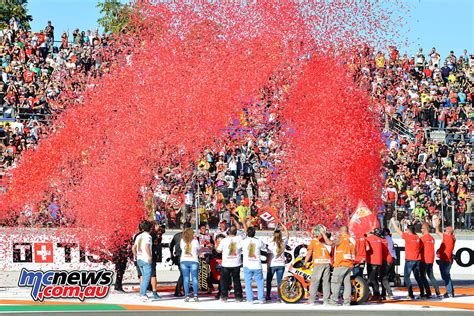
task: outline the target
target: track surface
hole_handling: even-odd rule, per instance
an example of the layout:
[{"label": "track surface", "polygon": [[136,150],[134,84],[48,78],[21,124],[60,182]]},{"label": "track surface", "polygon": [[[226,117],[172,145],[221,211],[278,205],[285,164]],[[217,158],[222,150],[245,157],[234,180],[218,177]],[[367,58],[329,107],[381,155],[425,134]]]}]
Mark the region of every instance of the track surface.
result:
[{"label": "track surface", "polygon": [[254,305],[250,303],[236,303],[231,298],[227,304],[216,300],[213,296],[200,296],[200,303],[185,303],[182,298],[174,298],[170,292],[162,293],[163,300],[145,303],[140,301],[135,287],[127,287],[128,293],[124,294],[112,293],[106,298],[102,300],[91,300],[83,303],[69,300],[50,300],[43,303],[37,303],[32,301],[27,290],[17,288],[0,291],[0,315],[10,314],[19,315],[98,315],[157,315],[158,310],[160,315],[189,315],[230,316],[239,315],[282,316],[296,313],[300,316],[328,315],[349,315],[360,316],[375,315],[379,316],[416,315],[442,316],[453,315],[474,315],[474,288],[470,287],[457,288],[457,297],[451,299],[411,301],[402,300],[406,292],[402,289],[396,289],[395,294],[398,300],[379,303],[369,303],[359,306],[344,307],[340,306],[332,307],[324,307],[319,304],[315,305],[308,305],[303,302],[298,304],[283,304],[273,303],[261,305]]}]

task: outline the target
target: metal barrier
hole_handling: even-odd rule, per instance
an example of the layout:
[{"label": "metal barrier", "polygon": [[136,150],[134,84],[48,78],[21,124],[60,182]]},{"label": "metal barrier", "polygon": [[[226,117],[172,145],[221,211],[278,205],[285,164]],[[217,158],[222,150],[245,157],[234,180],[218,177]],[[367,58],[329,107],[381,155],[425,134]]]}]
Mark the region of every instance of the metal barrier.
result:
[{"label": "metal barrier", "polygon": [[[458,127],[447,127],[443,129],[440,129],[432,127],[426,127],[422,129],[424,130],[425,138],[432,141],[436,141],[445,143],[449,144],[462,142],[469,143],[474,142],[474,138],[470,134],[468,130],[463,130]],[[409,137],[411,140],[415,140],[415,135],[411,128],[407,127],[406,124],[401,121],[394,116],[388,116],[388,126],[391,131],[401,135]]]},{"label": "metal barrier", "polygon": [[406,136],[412,140],[415,140],[415,136],[413,132],[402,122],[399,120],[394,116],[389,116],[389,128],[392,132],[396,132],[397,134]]}]

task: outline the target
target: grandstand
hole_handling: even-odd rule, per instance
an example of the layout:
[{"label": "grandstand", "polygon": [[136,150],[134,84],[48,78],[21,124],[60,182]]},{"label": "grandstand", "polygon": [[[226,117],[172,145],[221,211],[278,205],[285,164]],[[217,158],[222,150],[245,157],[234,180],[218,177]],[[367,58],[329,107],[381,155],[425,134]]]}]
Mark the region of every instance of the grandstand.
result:
[{"label": "grandstand", "polygon": [[[446,225],[453,225],[459,229],[471,230],[473,165],[472,158],[473,79],[474,75],[473,57],[465,50],[457,55],[452,51],[444,57],[434,47],[426,56],[421,48],[415,55],[402,54],[393,46],[387,52],[375,51],[368,47],[357,52],[347,64],[356,82],[368,91],[383,123],[381,135],[387,146],[383,154],[385,186],[381,193],[384,204],[378,215],[383,227],[394,214],[406,225],[413,224],[419,228],[422,222],[441,217]],[[222,218],[230,221],[233,213],[238,220],[239,214],[251,214],[263,229],[270,225],[257,216],[268,209],[277,209],[281,217],[290,217],[299,211],[298,199],[285,206],[272,198],[272,188],[266,181],[281,157],[280,123],[278,119],[278,96],[268,96],[264,90],[258,100],[245,106],[240,117],[229,126],[228,140],[202,152],[195,170],[184,170],[177,164],[158,170],[155,177],[144,190],[144,200],[152,219],[165,222],[169,227],[176,227],[197,208],[200,222],[207,222],[213,229]],[[10,25],[0,32],[1,79],[0,84],[0,151],[0,173],[3,178],[15,167],[23,151],[35,149],[39,140],[54,130],[53,118],[64,109],[65,98],[79,97],[88,76],[99,76],[108,70],[109,63],[106,56],[108,37],[97,32],[74,30],[71,41],[67,33],[63,33],[60,41],[54,42],[54,30],[47,26],[43,31],[35,32],[24,29],[12,19]],[[51,226],[63,224],[67,221],[61,213],[61,207],[53,196],[30,212],[36,214],[19,220],[22,224]],[[74,85],[77,94],[73,96],[61,93],[66,84]],[[198,183],[199,188],[191,186],[191,179]]]}]

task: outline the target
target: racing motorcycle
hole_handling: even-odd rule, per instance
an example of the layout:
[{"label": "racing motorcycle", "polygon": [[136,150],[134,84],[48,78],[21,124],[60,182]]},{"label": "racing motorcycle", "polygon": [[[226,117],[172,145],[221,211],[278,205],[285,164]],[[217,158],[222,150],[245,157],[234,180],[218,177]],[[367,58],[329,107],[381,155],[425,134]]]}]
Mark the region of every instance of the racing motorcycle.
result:
[{"label": "racing motorcycle", "polygon": [[[290,263],[288,270],[289,276],[283,280],[278,290],[282,300],[287,303],[298,303],[309,291],[311,276],[312,276],[313,264],[304,265],[304,256],[299,256]],[[367,301],[369,294],[369,287],[365,279],[359,276],[351,276],[352,290],[352,297],[351,304],[356,305],[365,303]],[[341,286],[341,296],[343,291],[343,286]]]}]

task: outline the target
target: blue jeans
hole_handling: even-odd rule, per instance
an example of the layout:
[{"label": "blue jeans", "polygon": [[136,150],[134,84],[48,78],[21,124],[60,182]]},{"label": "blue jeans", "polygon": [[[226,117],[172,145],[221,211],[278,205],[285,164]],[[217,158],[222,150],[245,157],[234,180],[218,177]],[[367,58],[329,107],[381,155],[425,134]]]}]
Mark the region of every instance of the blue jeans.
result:
[{"label": "blue jeans", "polygon": [[450,274],[452,263],[444,261],[439,260],[438,262],[440,269],[441,276],[445,284],[446,289],[446,293],[454,295],[454,290],[453,285]]},{"label": "blue jeans", "polygon": [[412,272],[420,289],[420,293],[424,293],[423,283],[421,282],[420,273],[420,261],[408,260],[405,261],[404,272],[404,282],[408,289],[408,296],[412,297],[414,296],[413,291],[413,285],[412,285],[410,277]]},{"label": "blue jeans", "polygon": [[430,279],[431,283],[434,287],[435,289],[436,295],[440,295],[439,287],[433,273],[433,264],[431,263],[427,263],[421,262],[420,265],[420,274],[423,285],[425,291],[428,296],[431,296],[431,290],[428,282],[428,278]]},{"label": "blue jeans", "polygon": [[283,276],[285,270],[285,266],[279,266],[277,267],[268,267],[266,281],[266,297],[267,299],[271,299],[271,293],[273,276],[274,276],[276,272],[277,281],[277,290],[278,296],[280,299],[280,295],[278,290],[280,286]]},{"label": "blue jeans", "polygon": [[199,265],[197,262],[189,261],[184,261],[180,262],[181,271],[182,271],[185,295],[187,298],[189,295],[189,290],[190,274],[192,278],[192,283],[193,287],[194,297],[198,297],[198,271]]},{"label": "blue jeans", "polygon": [[441,130],[444,130],[445,128],[445,122],[446,121],[442,120],[437,121],[439,122],[439,128],[437,129]]},{"label": "blue jeans", "polygon": [[363,277],[363,273],[365,268],[365,263],[355,263],[353,268],[352,271],[352,275],[354,276],[358,276]]},{"label": "blue jeans", "polygon": [[465,213],[464,216],[465,221],[464,222],[464,228],[467,229],[471,229],[471,225],[472,213]]},{"label": "blue jeans", "polygon": [[264,281],[263,276],[262,269],[260,269],[252,270],[245,267],[243,268],[244,274],[245,286],[246,298],[248,302],[253,302],[252,280],[254,277],[256,284],[257,282],[258,294],[258,300],[263,302],[264,298]]},{"label": "blue jeans", "polygon": [[140,296],[146,296],[146,292],[148,287],[150,283],[152,271],[152,267],[151,263],[149,263],[140,259],[137,262],[139,268],[141,273],[142,273],[142,281],[140,287]]}]

